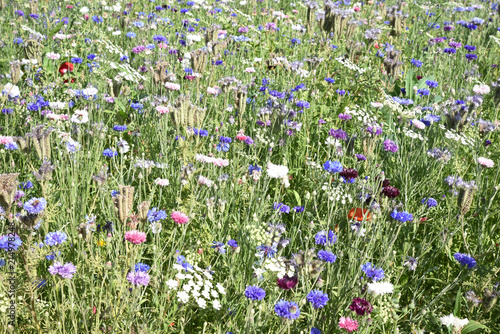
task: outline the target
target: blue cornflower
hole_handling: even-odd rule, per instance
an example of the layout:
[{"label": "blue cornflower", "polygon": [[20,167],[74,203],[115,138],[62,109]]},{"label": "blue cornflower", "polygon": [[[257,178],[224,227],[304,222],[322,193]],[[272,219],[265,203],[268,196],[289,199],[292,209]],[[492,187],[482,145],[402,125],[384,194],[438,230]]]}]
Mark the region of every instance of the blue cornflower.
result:
[{"label": "blue cornflower", "polygon": [[296,104],[296,106],[302,109],[306,109],[310,108],[310,103],[306,101],[297,101]]},{"label": "blue cornflower", "polygon": [[32,182],[28,180],[29,181],[23,182],[22,181],[19,185],[19,188],[26,190],[31,189],[33,187],[33,183]]},{"label": "blue cornflower", "polygon": [[133,32],[127,32],[126,37],[131,38],[131,39],[137,37],[137,35]]},{"label": "blue cornflower", "polygon": [[424,96],[428,96],[430,93],[431,92],[427,89],[423,88],[419,89],[418,88],[417,92],[421,97]]},{"label": "blue cornflower", "polygon": [[200,136],[200,137],[204,137],[208,136],[208,131],[203,129],[201,129],[193,128],[193,130],[194,134]]},{"label": "blue cornflower", "polygon": [[343,167],[341,163],[337,161],[335,161],[327,160],[323,166],[324,170],[330,173],[338,173],[342,171],[343,169]]},{"label": "blue cornflower", "polygon": [[470,52],[475,51],[477,48],[474,46],[469,45],[465,45],[464,48],[466,50]]},{"label": "blue cornflower", "polygon": [[135,265],[135,272],[139,272],[140,271],[145,272],[149,271],[151,267],[148,265],[140,262]]},{"label": "blue cornflower", "polygon": [[167,214],[166,213],[164,210],[159,210],[155,207],[148,211],[147,218],[148,222],[150,222],[159,221],[167,218]]},{"label": "blue cornflower", "polygon": [[318,259],[319,259],[326,262],[331,263],[335,262],[337,259],[337,255],[336,255],[329,251],[321,250],[318,253]]},{"label": "blue cornflower", "polygon": [[43,211],[45,208],[47,204],[46,200],[43,198],[33,198],[26,202],[25,201],[23,208],[30,214],[37,214]]},{"label": "blue cornflower", "polygon": [[433,207],[437,206],[437,201],[433,198],[424,198],[421,203],[427,205],[427,207]]},{"label": "blue cornflower", "polygon": [[226,143],[218,143],[216,147],[217,151],[221,151],[225,152],[229,151],[230,147],[230,145]]},{"label": "blue cornflower", "polygon": [[335,79],[327,77],[324,79],[324,80],[331,84],[334,84],[335,83]]},{"label": "blue cornflower", "polygon": [[4,145],[5,149],[10,150],[17,150],[19,148],[17,144],[15,142],[11,142]]},{"label": "blue cornflower", "polygon": [[10,114],[14,112],[15,111],[11,108],[3,108],[2,111],[3,114]]},{"label": "blue cornflower", "polygon": [[438,86],[438,82],[430,80],[428,80],[424,83],[430,88],[437,88]]},{"label": "blue cornflower", "polygon": [[261,167],[257,166],[259,165],[254,165],[250,164],[248,168],[250,176],[253,172],[254,171],[261,171]]},{"label": "blue cornflower", "polygon": [[59,245],[66,241],[67,239],[67,235],[63,232],[58,231],[54,232],[50,232],[46,235],[45,240],[45,244],[50,246],[54,246]]},{"label": "blue cornflower", "polygon": [[225,254],[226,252],[225,246],[223,242],[218,242],[214,241],[212,246],[210,246],[216,250],[214,251],[221,253],[221,254]]},{"label": "blue cornflower", "polygon": [[340,96],[344,96],[346,93],[346,91],[342,89],[337,89],[336,91]]},{"label": "blue cornflower", "polygon": [[469,61],[474,60],[478,58],[476,54],[466,54],[465,56]]},{"label": "blue cornflower", "polygon": [[113,125],[113,130],[118,132],[122,132],[127,130],[127,126],[125,125],[115,125],[114,127]]},{"label": "blue cornflower", "polygon": [[161,35],[154,35],[153,37],[153,41],[157,42],[158,43],[162,42],[165,43],[168,41],[167,38]]},{"label": "blue cornflower", "polygon": [[318,328],[312,327],[310,333],[311,334],[321,334],[321,332]]},{"label": "blue cornflower", "polygon": [[301,44],[301,40],[296,38],[293,38],[291,41],[292,45],[299,45]]},{"label": "blue cornflower", "polygon": [[379,268],[376,267],[369,262],[361,266],[361,269],[367,276],[369,278],[376,282],[383,279],[385,275],[383,269],[379,267]]},{"label": "blue cornflower", "polygon": [[459,253],[458,252],[454,254],[454,257],[461,265],[466,266],[470,269],[476,266],[476,260],[468,254],[465,254]]},{"label": "blue cornflower", "polygon": [[265,298],[266,294],[265,290],[257,286],[248,286],[245,291],[245,297],[251,300],[261,300]]},{"label": "blue cornflower", "polygon": [[228,246],[232,247],[233,248],[237,248],[238,246],[238,244],[236,240],[232,239],[227,242]]},{"label": "blue cornflower", "polygon": [[71,57],[71,62],[75,64],[81,64],[83,62],[82,58],[77,57],[73,57],[72,59]]},{"label": "blue cornflower", "polygon": [[96,23],[101,23],[103,22],[103,18],[100,16],[94,15],[92,18],[92,20]]},{"label": "blue cornflower", "polygon": [[87,54],[87,59],[91,61],[93,61],[96,57],[96,55],[94,54],[89,54],[88,56]]},{"label": "blue cornflower", "polygon": [[406,222],[414,220],[413,219],[413,215],[405,211],[399,212],[396,210],[395,210],[390,214],[392,218],[401,222],[402,223]]},{"label": "blue cornflower", "polygon": [[120,57],[120,61],[123,61],[121,62],[129,60],[129,57],[125,55],[124,55]]},{"label": "blue cornflower", "polygon": [[231,143],[232,141],[233,140],[229,137],[220,136],[219,139],[220,143]]},{"label": "blue cornflower", "polygon": [[140,28],[144,27],[145,23],[144,25],[144,22],[140,21],[137,21],[133,22],[133,25],[136,27]]},{"label": "blue cornflower", "polygon": [[329,232],[323,231],[318,232],[315,236],[315,243],[319,245],[327,245],[329,246],[335,244],[337,241],[337,237],[335,233],[331,230],[327,231]]},{"label": "blue cornflower", "polygon": [[0,236],[0,249],[4,249],[5,251],[9,251],[9,248],[16,250],[22,245],[22,241],[18,235],[16,235],[18,234],[14,235],[14,241],[8,241],[10,240],[8,239],[13,237],[8,235],[2,236]]},{"label": "blue cornflower", "polygon": [[14,44],[18,44],[18,45],[23,43],[23,42],[22,38],[15,38],[13,41]]},{"label": "blue cornflower", "polygon": [[454,48],[446,48],[442,50],[444,51],[442,52],[450,54],[454,54],[456,53],[456,49]]},{"label": "blue cornflower", "polygon": [[139,110],[143,109],[144,105],[138,102],[131,102],[131,108],[136,109],[134,110]]},{"label": "blue cornflower", "polygon": [[316,309],[324,308],[329,300],[328,295],[319,290],[313,290],[306,297],[309,302],[313,304],[312,306]]},{"label": "blue cornflower", "polygon": [[304,211],[306,209],[302,206],[295,206],[293,209],[295,212],[300,213]]},{"label": "blue cornflower", "polygon": [[289,302],[284,300],[280,300],[275,306],[275,309],[274,309],[276,313],[279,317],[291,320],[295,320],[296,319],[300,316],[300,312],[299,307],[295,302]]},{"label": "blue cornflower", "polygon": [[108,148],[103,151],[103,156],[106,157],[110,158],[114,157],[118,155],[118,152],[116,151],[114,151]]},{"label": "blue cornflower", "polygon": [[275,255],[277,251],[277,249],[275,246],[261,245],[262,246],[258,246],[257,249],[258,253],[256,255],[261,258],[264,257],[269,258],[273,258]]}]

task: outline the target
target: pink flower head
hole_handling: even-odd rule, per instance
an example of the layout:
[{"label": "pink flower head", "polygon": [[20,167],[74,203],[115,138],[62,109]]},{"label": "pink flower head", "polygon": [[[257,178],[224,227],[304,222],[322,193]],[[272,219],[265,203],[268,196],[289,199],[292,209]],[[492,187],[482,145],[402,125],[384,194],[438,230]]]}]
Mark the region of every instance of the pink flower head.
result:
[{"label": "pink flower head", "polygon": [[250,73],[254,73],[256,72],[254,67],[248,67],[250,68],[246,68],[245,71],[245,72]]},{"label": "pink flower head", "polygon": [[135,230],[130,230],[132,231],[127,231],[125,234],[125,239],[128,241],[133,243],[134,244],[140,244],[146,241],[146,234],[143,232],[142,232]]},{"label": "pink flower head", "polygon": [[241,141],[245,141],[247,138],[248,137],[243,134],[239,133],[236,137],[236,139],[240,140]]},{"label": "pink flower head", "polygon": [[352,319],[349,317],[341,317],[339,323],[339,327],[345,329],[349,332],[352,332],[358,329],[358,325],[357,321]]},{"label": "pink flower head", "polygon": [[353,8],[355,12],[357,12],[361,11],[361,8],[356,6],[356,7]]},{"label": "pink flower head", "polygon": [[495,165],[494,164],[493,160],[483,157],[479,157],[477,160],[479,164],[480,164],[486,167],[491,168]]},{"label": "pink flower head", "polygon": [[170,90],[180,90],[180,86],[181,85],[170,82],[166,82],[165,85],[166,88]]},{"label": "pink flower head", "polygon": [[0,144],[8,144],[13,142],[13,137],[9,136],[0,136]]},{"label": "pink flower head", "polygon": [[188,222],[189,221],[189,217],[187,215],[180,211],[173,211],[171,215],[172,220],[176,223],[179,224],[184,224]]},{"label": "pink flower head", "polygon": [[159,114],[164,114],[169,113],[169,111],[168,107],[162,106],[158,106],[157,105],[156,110]]},{"label": "pink flower head", "polygon": [[213,163],[214,165],[220,167],[227,167],[229,164],[229,160],[220,158],[218,158],[213,161]]}]

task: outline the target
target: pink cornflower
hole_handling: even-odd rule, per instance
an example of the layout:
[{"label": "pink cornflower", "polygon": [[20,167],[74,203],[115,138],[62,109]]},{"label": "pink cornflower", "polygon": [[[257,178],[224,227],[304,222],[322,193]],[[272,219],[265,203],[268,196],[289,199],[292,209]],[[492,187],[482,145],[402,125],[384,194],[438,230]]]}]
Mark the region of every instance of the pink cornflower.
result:
[{"label": "pink cornflower", "polygon": [[156,182],[154,183],[160,186],[168,186],[169,184],[169,180],[167,179],[162,179],[158,178],[154,181]]},{"label": "pink cornflower", "polygon": [[180,86],[181,85],[170,82],[166,82],[165,85],[166,88],[170,90],[180,90]]},{"label": "pink cornflower", "polygon": [[245,71],[247,73],[254,73],[256,72],[254,67],[248,67],[250,68],[246,68]]},{"label": "pink cornflower", "polygon": [[125,234],[125,239],[128,241],[133,243],[134,244],[140,244],[146,241],[146,234],[143,232],[142,232],[135,230],[130,230],[132,231],[127,231]]},{"label": "pink cornflower", "polygon": [[219,88],[217,87],[207,87],[207,93],[213,95],[217,96],[221,92]]},{"label": "pink cornflower", "polygon": [[168,107],[162,106],[158,106],[157,105],[156,110],[159,114],[164,114],[169,113],[169,111]]},{"label": "pink cornflower", "polygon": [[8,144],[13,142],[13,137],[9,136],[0,136],[0,144]]},{"label": "pink cornflower", "polygon": [[352,332],[358,329],[358,325],[357,321],[352,319],[349,317],[341,317],[339,323],[339,327],[345,329],[349,332]]},{"label": "pink cornflower", "polygon": [[176,223],[179,224],[184,224],[188,222],[189,221],[189,217],[187,215],[180,211],[173,211],[171,215],[172,220]]},{"label": "pink cornflower", "polygon": [[214,165],[220,167],[227,167],[229,164],[229,160],[225,159],[218,158],[213,161],[213,163]]},{"label": "pink cornflower", "polygon": [[127,276],[127,280],[134,285],[139,286],[139,285],[148,286],[150,280],[150,276],[147,272],[139,271],[137,272],[130,272]]},{"label": "pink cornflower", "polygon": [[479,157],[477,160],[478,163],[486,167],[491,168],[495,165],[494,164],[493,160],[483,157]]},{"label": "pink cornflower", "polygon": [[245,141],[247,138],[247,136],[243,135],[245,134],[240,133],[236,136],[236,140],[237,139],[241,141]]}]

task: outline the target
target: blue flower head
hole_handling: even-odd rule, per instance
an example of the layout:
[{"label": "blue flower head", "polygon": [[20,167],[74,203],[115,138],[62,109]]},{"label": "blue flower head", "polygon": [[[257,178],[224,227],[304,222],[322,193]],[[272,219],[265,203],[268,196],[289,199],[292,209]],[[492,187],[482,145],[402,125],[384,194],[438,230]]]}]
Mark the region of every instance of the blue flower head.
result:
[{"label": "blue flower head", "polygon": [[300,311],[299,307],[295,302],[291,302],[283,300],[280,300],[275,306],[275,312],[279,317],[291,320],[293,320],[297,319],[300,315]]},{"label": "blue flower head", "polygon": [[321,231],[316,234],[315,239],[316,244],[321,245],[327,245],[329,246],[335,244],[337,241],[337,237],[335,233],[331,230],[327,231]]},{"label": "blue flower head", "polygon": [[312,305],[315,309],[319,309],[324,307],[327,303],[329,300],[328,295],[319,290],[313,290],[307,295],[307,299]]},{"label": "blue flower head", "polygon": [[63,232],[58,231],[54,232],[50,232],[46,235],[45,240],[45,244],[50,246],[54,246],[59,245],[63,243],[67,240],[67,235]]},{"label": "blue flower head", "polygon": [[146,264],[140,262],[135,265],[135,272],[142,271],[142,272],[146,272],[150,270],[150,266]]},{"label": "blue flower head", "polygon": [[43,198],[33,198],[28,201],[24,203],[24,207],[23,208],[30,214],[37,214],[43,211],[45,208],[47,204],[46,200]]},{"label": "blue flower head", "polygon": [[323,166],[324,170],[330,173],[338,173],[342,171],[343,169],[343,167],[341,163],[337,161],[335,161],[327,160]]},{"label": "blue flower head", "polygon": [[329,263],[333,263],[335,262],[337,258],[336,255],[329,251],[325,250],[321,250],[319,251],[318,251],[317,255],[320,260]]},{"label": "blue flower head", "polygon": [[265,290],[257,286],[248,286],[245,291],[245,297],[251,300],[261,300],[265,298],[266,294]]},{"label": "blue flower head", "polygon": [[465,254],[459,253],[458,252],[454,254],[454,258],[463,266],[467,266],[469,270],[470,269],[474,268],[476,265],[476,260],[468,254]]},{"label": "blue flower head", "polygon": [[376,282],[383,279],[385,275],[383,269],[379,267],[379,268],[376,267],[369,262],[361,266],[361,270],[366,274],[366,276]]}]

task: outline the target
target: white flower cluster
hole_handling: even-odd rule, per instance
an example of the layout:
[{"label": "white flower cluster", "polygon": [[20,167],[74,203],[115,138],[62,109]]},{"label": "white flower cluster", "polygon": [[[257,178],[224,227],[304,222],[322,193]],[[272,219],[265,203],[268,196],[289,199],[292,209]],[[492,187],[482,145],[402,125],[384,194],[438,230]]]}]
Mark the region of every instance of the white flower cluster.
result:
[{"label": "white flower cluster", "polygon": [[353,105],[355,106],[345,108],[345,113],[350,115],[357,119],[359,121],[366,125],[376,123],[377,121],[376,117],[365,109],[358,106],[359,105]]},{"label": "white flower cluster", "polygon": [[356,65],[346,58],[345,58],[341,56],[334,59],[338,60],[337,61],[346,67],[352,70],[354,70],[361,74],[367,71],[366,70],[366,69],[361,68]]},{"label": "white flower cluster", "polygon": [[[383,104],[386,106],[388,106],[391,110],[396,112],[401,113],[403,112],[403,107],[392,99],[393,98],[384,93],[384,100]],[[413,117],[415,116],[410,116]]]},{"label": "white flower cluster", "polygon": [[287,272],[287,268],[285,264],[285,258],[281,257],[277,258],[274,258],[266,259],[263,266],[264,269],[277,274],[277,278],[280,279],[287,275],[290,277],[294,276],[295,274],[293,270],[288,270]]},{"label": "white flower cluster", "polygon": [[244,227],[247,231],[249,236],[249,240],[254,247],[264,244],[270,244],[272,237],[267,231],[268,225],[264,222],[259,222],[258,218],[255,213],[253,217],[253,222],[247,223]]},{"label": "white flower cluster", "polygon": [[267,175],[271,178],[286,178],[289,171],[288,167],[281,165],[277,165],[270,163],[268,163],[267,168]]},{"label": "white flower cluster", "polygon": [[119,12],[121,11],[121,3],[119,2],[118,1],[115,5],[111,6],[104,6],[102,7],[106,10],[112,11]]},{"label": "white flower cluster", "polygon": [[324,183],[323,187],[322,185],[322,190],[325,191],[327,196],[330,201],[334,201],[336,202],[341,201],[341,202],[344,206],[347,202],[352,203],[353,199],[351,195],[345,193],[343,188],[340,184],[336,186],[332,186],[332,185],[328,183]]},{"label": "white flower cluster", "polygon": [[229,160],[220,158],[211,157],[200,154],[196,154],[195,159],[200,162],[205,163],[210,163],[215,165],[216,166],[221,167],[225,167],[229,165]]},{"label": "white flower cluster", "polygon": [[456,141],[457,142],[459,142],[463,145],[474,146],[475,142],[472,138],[467,137],[466,135],[457,133],[455,130],[451,129],[446,129],[445,137],[448,139],[452,139]]},{"label": "white flower cluster", "polygon": [[373,293],[376,295],[381,295],[391,293],[393,292],[394,288],[393,284],[389,282],[376,282],[374,283],[368,283],[368,293]]},{"label": "white flower cluster", "polygon": [[186,305],[190,300],[194,300],[200,308],[205,309],[208,302],[211,302],[212,306],[215,310],[220,310],[222,306],[219,300],[219,295],[221,294],[225,295],[226,293],[224,286],[220,283],[216,283],[214,288],[213,278],[211,274],[195,265],[193,268],[185,268],[177,263],[172,266],[179,272],[175,275],[175,279],[169,279],[166,283],[170,291],[175,291],[178,301]]},{"label": "white flower cluster", "polygon": [[27,31],[31,33],[32,35],[37,36],[35,37],[39,39],[43,39],[47,38],[43,35],[32,29],[27,26],[21,24],[21,28],[25,31]]},{"label": "white flower cluster", "polygon": [[463,327],[469,323],[469,321],[467,318],[463,319],[461,319],[457,317],[452,314],[449,314],[451,315],[441,317],[440,320],[443,325],[448,326],[453,326],[454,329],[458,331],[463,328]]},{"label": "white flower cluster", "polygon": [[403,132],[406,136],[411,138],[414,139],[418,139],[422,141],[427,141],[428,139],[428,138],[418,133],[417,133],[410,129],[404,128],[403,127]]}]

